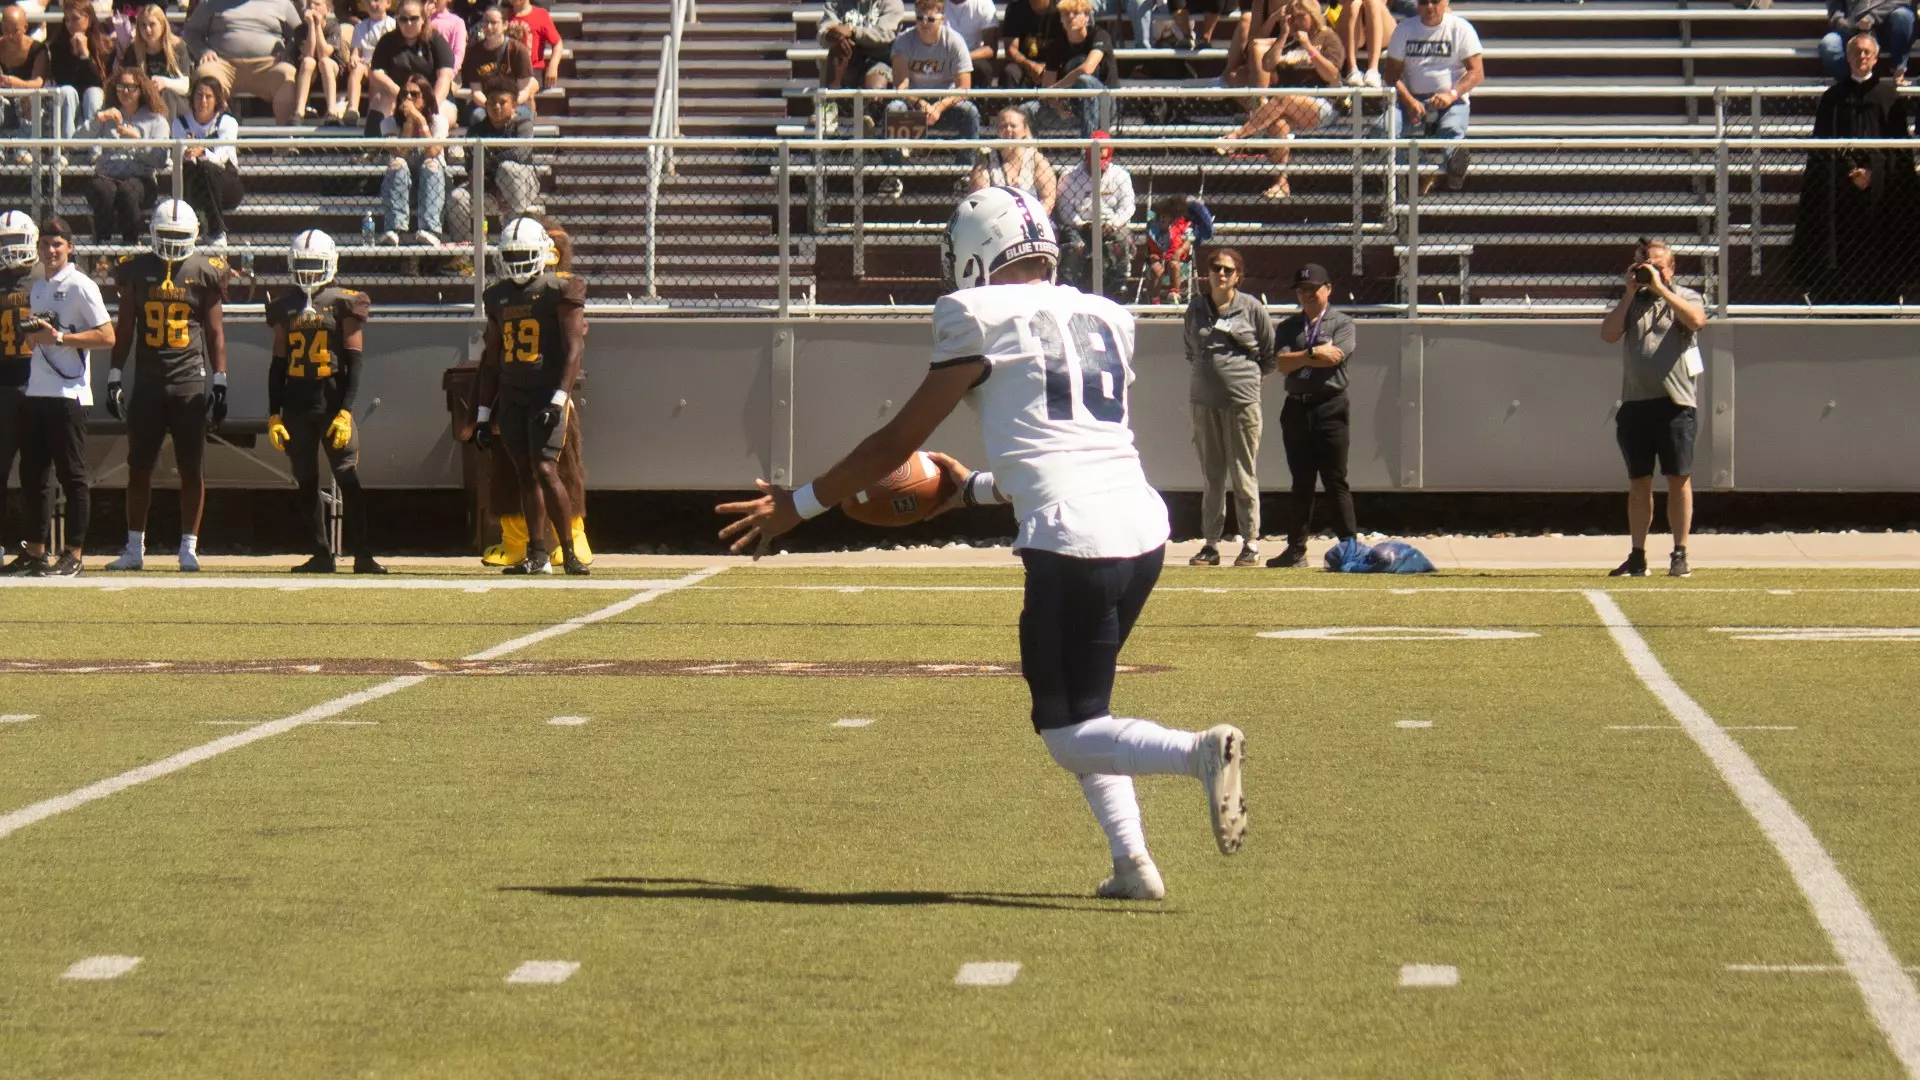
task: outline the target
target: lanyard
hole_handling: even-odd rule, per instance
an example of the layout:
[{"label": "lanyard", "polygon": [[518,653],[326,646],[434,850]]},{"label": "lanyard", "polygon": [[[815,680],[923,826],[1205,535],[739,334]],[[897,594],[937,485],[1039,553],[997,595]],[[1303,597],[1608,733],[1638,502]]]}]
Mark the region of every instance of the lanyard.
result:
[{"label": "lanyard", "polygon": [[1305,349],[1311,349],[1317,342],[1318,331],[1328,309],[1323,309],[1322,313],[1314,319],[1308,328],[1305,344]]}]

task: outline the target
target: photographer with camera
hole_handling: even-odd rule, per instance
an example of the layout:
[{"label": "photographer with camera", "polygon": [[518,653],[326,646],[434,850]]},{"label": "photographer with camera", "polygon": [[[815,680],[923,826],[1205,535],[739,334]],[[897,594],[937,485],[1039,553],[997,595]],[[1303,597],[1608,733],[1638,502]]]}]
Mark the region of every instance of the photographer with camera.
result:
[{"label": "photographer with camera", "polygon": [[1668,483],[1668,517],[1674,544],[1669,567],[1669,576],[1690,577],[1686,551],[1692,512],[1691,471],[1697,427],[1695,386],[1704,367],[1695,336],[1708,320],[1700,293],[1674,282],[1673,254],[1665,242],[1642,237],[1626,273],[1623,296],[1602,321],[1602,340],[1622,343],[1623,385],[1616,421],[1617,440],[1627,466],[1630,482],[1628,514],[1632,543],[1631,555],[1610,576],[1647,576],[1645,546],[1653,515],[1653,471],[1656,461]]}]

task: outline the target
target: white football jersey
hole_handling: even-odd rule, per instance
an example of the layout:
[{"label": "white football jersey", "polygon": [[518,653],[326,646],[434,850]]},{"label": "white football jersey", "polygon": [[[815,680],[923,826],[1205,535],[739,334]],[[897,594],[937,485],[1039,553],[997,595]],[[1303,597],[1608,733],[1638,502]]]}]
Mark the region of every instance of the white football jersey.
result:
[{"label": "white football jersey", "polygon": [[1133,381],[1134,318],[1108,299],[1067,286],[1037,282],[964,288],[939,299],[934,309],[934,368],[985,358],[989,368],[967,397],[979,416],[984,442],[999,491],[1011,499],[1020,528],[1016,546],[1087,558],[1133,557],[1165,544],[1170,532],[1165,505],[1145,477],[1128,420],[1128,389]]}]

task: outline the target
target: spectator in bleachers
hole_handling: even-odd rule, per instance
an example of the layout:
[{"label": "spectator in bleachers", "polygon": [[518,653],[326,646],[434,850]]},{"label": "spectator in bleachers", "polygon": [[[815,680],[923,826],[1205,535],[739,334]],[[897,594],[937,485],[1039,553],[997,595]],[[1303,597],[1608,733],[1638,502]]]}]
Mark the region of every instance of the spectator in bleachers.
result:
[{"label": "spectator in bleachers", "polygon": [[[1291,0],[1288,7],[1287,48],[1267,51],[1264,62],[1271,85],[1331,87],[1341,86],[1340,65],[1345,53],[1338,37],[1325,25],[1317,0]],[[1246,121],[1223,136],[1222,144],[1244,138],[1291,139],[1295,133],[1309,132],[1330,122],[1337,114],[1332,98],[1286,95],[1266,98],[1250,114]],[[1291,196],[1289,176],[1283,171],[1263,194],[1266,198],[1285,199]],[[1284,169],[1290,160],[1290,148],[1278,145],[1268,151],[1269,159]],[[1223,144],[1216,149],[1224,155],[1230,148]]]},{"label": "spectator in bleachers", "polygon": [[397,105],[401,89],[412,76],[421,76],[433,91],[432,102],[446,104],[449,110],[455,74],[450,45],[427,25],[424,6],[421,0],[404,0],[397,9],[395,30],[381,38],[371,59],[371,101],[367,124],[369,136],[382,133],[379,125]]},{"label": "spectator in bleachers", "polygon": [[1343,0],[1335,20],[1333,8],[1329,7],[1328,24],[1338,30],[1345,55],[1345,80],[1348,85],[1378,88],[1385,84],[1380,74],[1390,37],[1398,21],[1413,18],[1418,14],[1417,0]]},{"label": "spectator in bleachers", "polygon": [[1001,85],[1007,87],[1042,86],[1045,81],[1044,53],[1050,39],[1064,32],[1052,0],[1008,0],[1000,25],[1000,39],[1005,47],[1007,63],[1003,71]]},{"label": "spectator in bleachers", "polygon": [[1824,75],[1835,80],[1846,77],[1849,71],[1848,42],[1858,34],[1871,34],[1876,40],[1885,69],[1897,80],[1903,80],[1916,36],[1916,20],[1913,0],[1828,0],[1829,30],[1819,43],[1818,52]]},{"label": "spectator in bleachers", "polygon": [[945,11],[948,26],[961,36],[968,46],[977,78],[976,83],[983,86],[993,82],[991,75],[999,41],[998,15],[994,0],[946,0]]},{"label": "spectator in bleachers", "polygon": [[302,22],[301,13],[292,0],[200,0],[192,8],[182,34],[196,60],[196,75],[210,75],[219,80],[226,97],[241,92],[271,101],[276,124],[290,125],[295,115],[294,86],[298,72],[289,58],[289,44]]},{"label": "spectator in bleachers", "polygon": [[[1788,260],[1789,270],[1810,299],[1828,303],[1892,303],[1900,297],[1904,284],[1920,273],[1920,182],[1915,179],[1915,156],[1910,149],[1815,150],[1808,153],[1802,176],[1797,221]],[[1879,45],[1874,36],[1862,32],[1847,44],[1849,69],[1819,100],[1812,136],[1817,139],[1911,139],[1910,118],[1893,77],[1878,73]]]},{"label": "spectator in bleachers", "polygon": [[507,0],[513,9],[510,21],[524,25],[527,31],[526,43],[535,75],[543,88],[551,89],[559,86],[561,61],[563,56],[562,39],[550,14],[544,8],[535,6],[531,0]]},{"label": "spectator in bleachers", "polygon": [[350,126],[360,124],[360,107],[363,91],[370,81],[373,57],[379,42],[396,29],[397,22],[389,12],[389,0],[364,0],[368,15],[355,25],[350,40],[350,46],[345,61],[345,84],[346,106],[342,122]]},{"label": "spectator in bleachers", "polygon": [[[495,145],[485,146],[481,213],[497,212],[506,220],[539,211],[539,177],[532,151],[524,146]],[[517,109],[517,86],[510,77],[496,73],[484,87],[485,112],[482,118],[466,127],[466,138],[487,140],[531,138],[535,121]],[[474,195],[471,176],[468,183],[451,192],[448,219],[450,243],[468,243],[471,236]]]},{"label": "spectator in bleachers", "polygon": [[1176,302],[1181,293],[1184,265],[1191,257],[1193,223],[1189,216],[1189,199],[1185,196],[1167,196],[1152,211],[1146,228],[1147,248],[1144,288],[1146,302],[1152,304]]},{"label": "spectator in bleachers", "polygon": [[342,121],[338,82],[339,65],[335,57],[340,28],[329,0],[307,0],[302,23],[293,40],[293,54],[298,59],[294,97],[298,118],[304,119],[312,113],[308,106],[315,75],[320,77],[325,104],[323,115],[329,124]]},{"label": "spectator in bleachers", "polygon": [[[1105,130],[1093,133],[1094,144],[1078,162],[1060,177],[1054,218],[1061,226],[1059,238],[1062,251],[1060,270],[1062,279],[1087,291],[1101,291],[1110,298],[1122,298],[1136,251],[1129,224],[1136,210],[1132,178],[1124,168],[1112,162],[1113,152]],[[1092,244],[1103,242],[1103,287],[1097,289],[1091,280]],[[1092,225],[1095,198],[1099,198],[1102,236],[1096,242]]]},{"label": "spectator in bleachers", "polygon": [[[97,112],[85,136],[102,142],[85,192],[91,210],[93,242],[135,244],[143,230],[157,191],[156,173],[168,160],[167,148],[117,148],[113,140],[162,140],[168,137],[170,126],[161,88],[138,68],[121,68],[111,78],[114,102]],[[93,277],[102,278],[110,272],[105,256],[99,256],[93,268]]]},{"label": "spectator in bleachers", "polygon": [[1223,71],[1223,84],[1227,86],[1248,86],[1263,87],[1270,84],[1265,80],[1272,72],[1265,64],[1267,53],[1283,38],[1288,14],[1287,0],[1251,0],[1251,4],[1236,24]]},{"label": "spectator in bleachers", "polygon": [[459,15],[451,10],[448,0],[428,0],[428,26],[448,42],[453,51],[455,71],[459,71],[463,66],[469,42],[468,24]]},{"label": "spectator in bleachers", "polygon": [[[1040,87],[1102,90],[1117,83],[1113,44],[1107,30],[1092,27],[1092,0],[1058,0],[1056,8],[1062,31],[1045,42],[1042,52],[1043,73]],[[1054,99],[1050,104],[1055,112],[1062,116],[1078,115],[1081,138],[1088,138],[1101,124],[1102,98],[1098,96]],[[1038,102],[1029,106],[1030,113],[1037,116],[1043,104]]]},{"label": "spectator in bleachers", "polygon": [[473,125],[486,116],[486,85],[497,75],[507,78],[515,88],[516,106],[519,113],[530,118],[537,84],[533,77],[529,53],[526,46],[508,36],[506,14],[498,8],[490,8],[481,14],[478,34],[469,46],[460,75],[459,102],[467,108],[466,122]]},{"label": "spectator in bleachers", "polygon": [[[437,144],[396,149],[381,183],[384,229],[378,243],[398,247],[402,233],[413,229],[413,244],[437,247],[447,194],[444,147]],[[429,81],[419,74],[410,74],[398,96],[395,114],[382,120],[381,133],[386,136],[409,139],[446,139],[450,124]]]},{"label": "spectator in bleachers", "polygon": [[[1173,24],[1172,47],[1180,50],[1191,51],[1209,47],[1214,33],[1229,1],[1236,4],[1239,0],[1166,0]],[[1196,35],[1191,20],[1194,14],[1201,15],[1201,29]]]},{"label": "spectator in bleachers", "polygon": [[[1382,74],[1393,86],[1399,108],[1389,111],[1389,137],[1399,138],[1406,127],[1419,137],[1457,140],[1464,137],[1469,126],[1470,92],[1484,80],[1482,48],[1476,31],[1468,21],[1450,12],[1449,0],[1419,0],[1419,18],[1401,21],[1389,39]],[[1445,172],[1450,190],[1461,189],[1470,162],[1466,148],[1456,148],[1446,154]],[[1422,181],[1423,194],[1435,184],[1431,175]]]},{"label": "spectator in bleachers", "polygon": [[[17,4],[0,11],[0,89],[41,89],[48,83],[49,57],[44,44],[29,37],[26,10]],[[39,127],[41,111],[35,99],[6,98],[0,121],[0,131],[16,137],[28,137]],[[15,153],[15,163],[30,164],[35,160],[32,152],[21,150]]]},{"label": "spectator in bleachers", "polygon": [[[842,0],[828,4],[816,41],[828,54],[817,63],[821,89],[884,89],[891,79],[891,49],[906,16],[903,0]],[[829,101],[822,106],[822,129],[830,132],[837,127],[839,105]]]},{"label": "spectator in bleachers", "polygon": [[88,125],[105,102],[107,78],[115,56],[110,35],[89,3],[71,1],[64,9],[61,24],[50,29],[47,39],[50,78],[58,90],[62,102],[60,138],[70,138],[75,131]]},{"label": "spectator in bleachers", "polygon": [[172,118],[171,137],[189,142],[184,152],[182,185],[185,201],[193,208],[211,245],[226,244],[225,212],[237,207],[245,194],[237,167],[237,151],[233,145],[205,146],[206,141],[237,140],[239,133],[238,121],[228,112],[228,97],[224,83],[211,73],[196,76],[187,111]]},{"label": "spectator in bleachers", "polygon": [[[970,89],[973,63],[963,40],[945,24],[943,0],[915,0],[915,25],[897,36],[891,54],[892,88],[905,94],[885,107],[890,118],[918,110],[924,117],[927,130],[945,129],[964,141],[978,139],[980,124],[977,106],[958,94],[929,99],[929,92]],[[898,197],[900,181],[896,176],[882,180],[886,195]],[[967,147],[957,153],[961,165],[971,167],[976,151]]]},{"label": "spectator in bleachers", "polygon": [[1203,548],[1188,561],[1191,566],[1217,566],[1220,561],[1218,546],[1225,531],[1226,497],[1231,492],[1244,542],[1233,565],[1249,568],[1259,563],[1260,507],[1256,465],[1263,426],[1262,379],[1275,369],[1275,331],[1266,305],[1255,295],[1239,291],[1244,279],[1244,259],[1236,249],[1225,247],[1205,251],[1206,288],[1197,289],[1184,314],[1185,357],[1190,366],[1189,397],[1194,443],[1203,473],[1202,518]]},{"label": "spectator in bleachers", "polygon": [[[1048,159],[1037,147],[1024,146],[997,149],[976,159],[970,181],[971,190],[978,191],[990,186],[1005,186],[1018,188],[1032,194],[1051,215],[1057,199],[1057,176]],[[997,118],[996,136],[1002,140],[1028,139],[1031,133],[1026,113],[1020,108],[1011,106],[1001,110]]]},{"label": "spectator in bleachers", "polygon": [[118,66],[139,69],[161,89],[168,118],[185,113],[193,68],[186,44],[175,35],[163,7],[151,3],[141,8],[133,24],[132,39],[119,55]]}]

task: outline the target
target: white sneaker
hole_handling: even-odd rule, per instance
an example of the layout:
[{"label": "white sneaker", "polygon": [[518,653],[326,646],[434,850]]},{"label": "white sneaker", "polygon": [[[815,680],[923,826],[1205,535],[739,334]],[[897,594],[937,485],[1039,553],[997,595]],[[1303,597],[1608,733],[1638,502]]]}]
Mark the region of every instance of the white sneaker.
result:
[{"label": "white sneaker", "polygon": [[441,243],[440,237],[428,230],[418,230],[414,235],[414,243],[419,246],[438,247]]},{"label": "white sneaker", "polygon": [[1345,81],[1347,85],[1356,87],[1364,85],[1364,72],[1357,68],[1347,75]]},{"label": "white sneaker", "polygon": [[1231,725],[1218,725],[1203,732],[1198,752],[1203,755],[1201,778],[1207,792],[1210,814],[1217,845],[1222,854],[1231,855],[1239,850],[1249,823],[1242,790],[1242,769],[1245,753],[1245,736],[1241,730]]},{"label": "white sneaker", "polygon": [[388,230],[380,235],[376,242],[378,246],[400,246],[401,242],[401,238],[398,232],[393,230]]},{"label": "white sneaker", "polygon": [[197,572],[201,568],[195,552],[183,546],[178,551],[179,570],[183,572]]},{"label": "white sneaker", "polygon": [[119,556],[105,565],[103,569],[107,571],[138,571],[143,569],[143,555],[141,551],[131,548],[125,548]]},{"label": "white sneaker", "polygon": [[1364,86],[1371,88],[1383,88],[1383,82],[1382,76],[1378,70],[1370,70],[1365,73],[1364,80]]},{"label": "white sneaker", "polygon": [[1100,883],[1095,892],[1096,897],[1108,899],[1161,900],[1166,894],[1164,883],[1149,855],[1141,854],[1127,858],[1114,860],[1112,876]]}]

